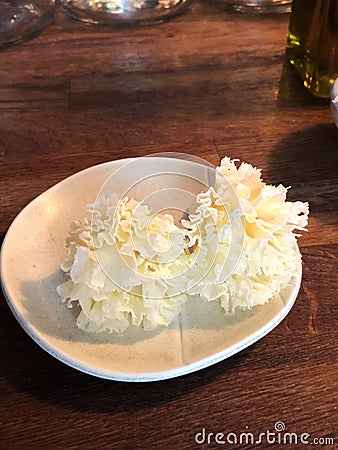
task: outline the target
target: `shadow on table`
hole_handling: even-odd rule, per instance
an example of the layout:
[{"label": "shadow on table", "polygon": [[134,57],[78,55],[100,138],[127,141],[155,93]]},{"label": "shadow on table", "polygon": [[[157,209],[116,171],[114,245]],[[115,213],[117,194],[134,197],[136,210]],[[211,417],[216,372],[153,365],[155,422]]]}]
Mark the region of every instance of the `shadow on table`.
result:
[{"label": "shadow on table", "polygon": [[20,328],[8,308],[3,305],[0,309],[6,328],[0,330],[0,342],[8,342],[8,350],[1,355],[0,376],[4,378],[18,390],[45,403],[50,404],[62,409],[76,412],[117,413],[123,412],[130,413],[161,406],[200,390],[224,376],[228,371],[230,378],[232,373],[245,369],[248,357],[253,350],[247,349],[224,361],[206,369],[184,376],[169,380],[146,383],[123,383],[96,378],[77,371],[61,363],[32,343],[31,339]]},{"label": "shadow on table", "polygon": [[[276,145],[272,150],[269,157],[269,177],[274,184],[281,183],[286,186],[292,186],[287,197],[292,201],[298,200],[310,202],[310,213],[338,227],[338,210],[337,206],[338,186],[334,181],[337,177],[338,157],[338,131],[333,124],[324,123],[310,127],[306,127],[290,134]],[[320,114],[320,111],[314,112],[314,114]]]},{"label": "shadow on table", "polygon": [[[63,409],[78,412],[84,411],[101,413],[132,412],[160,406],[199,390],[225,375],[229,370],[229,377],[239,367],[244,370],[252,349],[246,349],[228,359],[213,366],[185,376],[164,381],[141,383],[126,383],[101,379],[80,372],[60,362],[41,349],[19,326],[7,305],[4,299],[0,303],[0,313],[2,324],[0,331],[0,342],[4,343],[0,348],[0,357],[2,362],[0,366],[0,375],[18,390],[45,403],[51,404]],[[52,300],[47,298],[48,294],[45,284],[56,285],[63,281],[62,274],[58,271],[49,278],[40,282],[26,283],[24,287],[23,295],[30,298],[40,313],[39,301],[46,303],[42,315],[36,314],[32,323],[33,327],[45,333],[53,331],[52,335],[56,339],[65,337],[61,330],[57,328],[50,330],[46,329],[46,315],[55,314],[55,305]],[[71,312],[60,303],[64,320],[74,323],[74,318]],[[32,305],[24,303],[24,308],[31,309]],[[107,342],[108,336],[101,338],[102,343]],[[84,343],[89,339],[85,333],[83,337]],[[134,338],[131,334],[129,343],[134,343]],[[154,337],[159,331],[155,331],[149,334]]]},{"label": "shadow on table", "polygon": [[303,82],[298,75],[292,66],[289,61],[285,61],[282,67],[282,70],[279,82],[279,86],[277,102],[279,108],[300,108],[313,110],[315,115],[316,107],[321,108],[329,103],[328,100],[314,97],[308,91],[304,86]]},{"label": "shadow on table", "polygon": [[[11,350],[2,356],[2,360],[7,362],[0,367],[0,374],[21,390],[51,403],[59,404],[72,410],[127,411],[159,405],[198,389],[239,364],[245,363],[246,353],[244,351],[228,360],[200,372],[161,382],[127,383],[103,380],[86,375],[61,364],[37,347],[25,334],[18,337],[20,330],[15,322],[9,318],[3,317],[6,328],[3,338],[11,342]],[[63,280],[59,271],[45,280],[23,283],[22,291],[26,322],[19,318],[24,328],[31,327],[39,333],[33,339],[39,341],[40,335],[51,338],[41,345],[56,345],[50,351],[65,351],[68,356],[76,360],[87,357],[90,364],[94,345],[95,352],[103,358],[126,358],[125,372],[133,373],[134,361],[146,372],[148,362],[152,364],[154,358],[159,357],[159,371],[162,358],[171,358],[177,335],[177,323],[160,333],[161,329],[146,333],[139,327],[130,327],[122,337],[112,334],[95,335],[84,333],[77,329],[72,311],[65,307],[56,295],[49,295],[50,290],[45,284],[55,286]],[[264,313],[261,309],[239,312],[241,320],[236,316],[224,317],[219,304],[211,305],[203,301],[198,309],[192,303],[184,315],[187,332],[187,356],[191,364],[201,352],[201,357],[207,357],[243,338],[243,334],[246,330],[250,331],[255,324],[254,317],[269,316],[268,311]],[[110,370],[122,371],[114,363]],[[211,313],[210,321],[206,321],[205,316]],[[213,332],[205,335],[204,330],[212,330]],[[68,342],[73,345],[71,351],[68,346]],[[162,341],[164,351],[159,347]],[[276,300],[277,307],[281,302]],[[134,348],[134,344],[142,344]],[[133,361],[129,361],[131,353]],[[195,331],[199,340],[196,341]]]}]

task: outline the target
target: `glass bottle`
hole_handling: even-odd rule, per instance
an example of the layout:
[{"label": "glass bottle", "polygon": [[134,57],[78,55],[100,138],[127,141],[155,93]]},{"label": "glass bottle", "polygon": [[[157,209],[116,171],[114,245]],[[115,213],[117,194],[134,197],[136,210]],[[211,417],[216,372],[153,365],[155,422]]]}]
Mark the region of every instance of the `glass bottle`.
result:
[{"label": "glass bottle", "polygon": [[331,86],[338,75],[338,0],[294,0],[291,14],[287,39],[286,53],[292,65],[293,64],[310,93],[315,96],[329,99]]}]

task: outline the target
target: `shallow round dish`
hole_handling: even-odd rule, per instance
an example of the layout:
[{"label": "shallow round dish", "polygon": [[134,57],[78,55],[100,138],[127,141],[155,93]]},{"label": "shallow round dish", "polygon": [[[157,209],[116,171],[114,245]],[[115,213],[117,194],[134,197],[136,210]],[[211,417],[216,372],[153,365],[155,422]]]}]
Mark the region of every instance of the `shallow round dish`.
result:
[{"label": "shallow round dish", "polygon": [[73,18],[87,23],[96,24],[101,24],[110,26],[135,25],[141,25],[159,22],[169,19],[181,13],[190,6],[192,0],[125,0],[121,1],[103,0],[59,0],[59,4],[66,14]]},{"label": "shallow round dish", "polygon": [[[89,168],[70,177],[49,189],[26,206],[12,223],[4,240],[1,253],[1,278],[3,291],[13,313],[20,324],[33,340],[49,353],[63,362],[83,372],[107,379],[125,381],[153,381],[176,377],[204,368],[227,358],[259,340],[277,326],[290,310],[299,291],[301,275],[292,279],[289,286],[265,305],[256,307],[248,311],[239,311],[231,317],[225,317],[217,302],[206,303],[192,300],[185,304],[180,315],[169,327],[146,333],[142,328],[130,327],[124,335],[107,334],[93,335],[77,329],[73,310],[62,304],[56,292],[56,286],[65,280],[65,275],[58,266],[66,254],[65,243],[71,221],[83,218],[85,205],[93,201],[109,177],[132,160],[128,159],[109,162]],[[210,184],[210,168],[192,162],[166,158],[150,158],[144,166],[147,172],[153,166],[160,172],[170,169],[174,172],[183,168],[205,179],[206,184]]]}]

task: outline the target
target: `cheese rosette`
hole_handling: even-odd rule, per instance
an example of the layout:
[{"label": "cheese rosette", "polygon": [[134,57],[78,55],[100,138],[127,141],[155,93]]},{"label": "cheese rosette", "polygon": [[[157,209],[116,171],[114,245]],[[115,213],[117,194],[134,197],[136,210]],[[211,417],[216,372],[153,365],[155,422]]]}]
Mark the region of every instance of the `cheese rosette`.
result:
[{"label": "cheese rosette", "polygon": [[69,306],[76,304],[81,308],[76,322],[80,329],[96,333],[104,331],[122,333],[132,324],[150,330],[160,326],[168,326],[180,312],[183,304],[192,296],[198,297],[203,301],[219,301],[226,314],[233,314],[237,308],[246,309],[265,303],[287,286],[293,276],[299,274],[301,266],[301,257],[297,244],[297,231],[305,230],[309,212],[307,203],[286,201],[287,189],[283,185],[276,186],[266,185],[261,179],[261,171],[246,163],[237,164],[237,160],[224,158],[216,169],[214,186],[197,195],[197,207],[187,218],[181,220],[181,227],[176,226],[171,214],[152,214],[146,205],[133,199],[124,198],[120,201],[116,195],[100,196],[94,204],[86,206],[92,220],[73,223],[67,241],[67,257],[60,267],[69,275],[69,280],[57,287],[58,293]]},{"label": "cheese rosette", "polygon": [[[301,271],[301,255],[297,246],[295,230],[305,230],[308,220],[309,207],[307,203],[286,201],[287,189],[281,185],[277,186],[267,185],[261,180],[261,171],[244,162],[237,167],[236,161],[225,157],[216,171],[215,185],[206,192],[198,196],[199,206],[195,214],[182,223],[189,229],[189,238],[193,244],[207,249],[212,238],[216,249],[213,262],[204,261],[204,267],[199,267],[200,272],[205,270],[207,274],[199,283],[190,289],[189,293],[198,295],[206,301],[218,300],[226,313],[234,313],[236,308],[245,309],[265,303],[287,286],[291,278]],[[212,221],[208,220],[212,216]]]},{"label": "cheese rosette", "polygon": [[133,199],[123,198],[120,202],[114,193],[107,198],[100,196],[95,203],[87,206],[87,211],[92,215],[90,222],[87,218],[82,222],[73,223],[67,242],[68,256],[61,265],[62,270],[69,274],[69,280],[58,286],[57,291],[70,308],[74,302],[79,305],[81,310],[77,318],[78,327],[89,332],[114,331],[122,334],[131,323],[137,326],[142,325],[145,330],[151,330],[161,325],[168,326],[181,310],[181,304],[188,299],[184,293],[186,284],[184,276],[189,258],[184,231],[175,225],[173,217],[168,214],[151,214],[147,206]]}]

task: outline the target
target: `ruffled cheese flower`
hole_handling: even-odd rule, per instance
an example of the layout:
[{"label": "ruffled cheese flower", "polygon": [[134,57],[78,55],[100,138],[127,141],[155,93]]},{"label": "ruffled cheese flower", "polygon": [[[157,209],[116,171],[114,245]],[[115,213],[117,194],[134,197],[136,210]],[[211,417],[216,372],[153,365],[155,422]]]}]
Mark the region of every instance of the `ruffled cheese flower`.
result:
[{"label": "ruffled cheese flower", "polygon": [[285,287],[293,276],[299,273],[301,265],[301,256],[297,246],[295,230],[305,230],[308,218],[308,204],[301,202],[286,202],[287,189],[281,185],[277,186],[266,185],[261,178],[261,171],[244,162],[237,168],[236,161],[224,158],[216,171],[215,186],[197,197],[199,205],[195,214],[182,224],[188,228],[189,239],[202,250],[210,247],[211,240],[216,251],[207,255],[198,271],[207,273],[189,292],[199,294],[202,299],[209,301],[216,300],[220,302],[226,313],[233,313],[236,308],[247,309],[266,302]]},{"label": "ruffled cheese flower", "polygon": [[277,186],[266,185],[261,178],[261,171],[246,163],[236,166],[236,161],[224,158],[216,171],[215,185],[197,196],[198,208],[182,222],[182,228],[177,227],[172,216],[168,214],[151,215],[147,206],[133,199],[123,198],[120,202],[114,194],[108,197],[100,196],[95,203],[86,207],[92,218],[72,224],[67,242],[68,256],[60,266],[69,276],[68,281],[57,288],[59,294],[70,307],[74,302],[80,306],[80,313],[76,321],[80,328],[91,332],[112,331],[123,333],[130,324],[143,326],[146,331],[163,325],[167,326],[181,312],[181,306],[191,296],[196,294],[204,301],[219,301],[226,313],[234,313],[236,308],[247,309],[266,302],[283,289],[300,270],[301,258],[297,245],[295,230],[305,230],[308,218],[308,203],[286,201],[287,189],[281,185]]},{"label": "ruffled cheese flower", "polygon": [[[187,252],[184,233],[174,223],[173,216],[166,214],[151,215],[147,207],[132,199],[123,198],[119,203],[115,194],[107,198],[100,196],[95,203],[87,206],[87,211],[91,213],[91,223],[87,218],[82,222],[72,224],[67,242],[68,254],[66,259],[61,265],[62,270],[69,274],[69,280],[57,288],[58,294],[71,306],[74,302],[80,306],[81,311],[77,319],[78,328],[92,332],[111,331],[122,333],[130,324],[141,325],[148,331],[160,325],[169,325],[173,318],[179,314],[182,304],[187,298],[184,293],[186,282],[179,275],[186,270],[184,257]],[[171,282],[175,275],[175,285]]]}]

